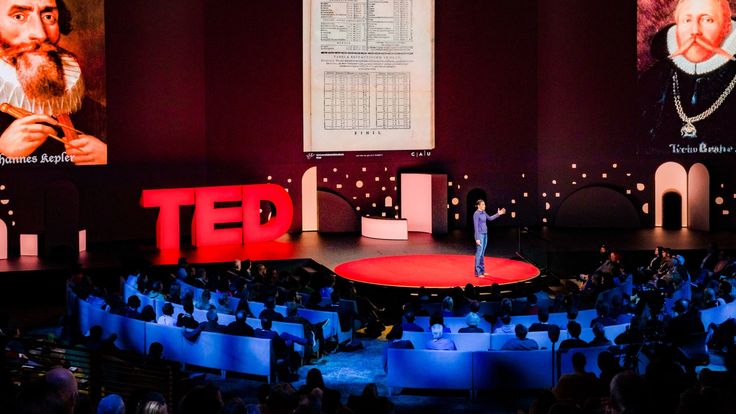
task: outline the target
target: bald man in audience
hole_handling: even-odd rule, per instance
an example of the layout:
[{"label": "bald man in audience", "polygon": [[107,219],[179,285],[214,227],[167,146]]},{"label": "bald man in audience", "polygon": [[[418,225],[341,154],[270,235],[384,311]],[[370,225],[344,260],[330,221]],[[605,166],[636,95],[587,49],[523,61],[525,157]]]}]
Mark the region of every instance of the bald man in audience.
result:
[{"label": "bald man in audience", "polygon": [[57,367],[48,371],[45,376],[46,383],[50,385],[55,391],[58,396],[62,400],[67,413],[73,413],[78,399],[78,387],[76,379],[71,371],[62,367]]}]

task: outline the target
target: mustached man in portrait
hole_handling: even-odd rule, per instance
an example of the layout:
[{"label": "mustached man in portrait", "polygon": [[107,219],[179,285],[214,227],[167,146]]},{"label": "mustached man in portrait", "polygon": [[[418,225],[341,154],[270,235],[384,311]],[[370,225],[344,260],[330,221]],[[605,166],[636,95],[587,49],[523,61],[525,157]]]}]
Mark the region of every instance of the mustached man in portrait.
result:
[{"label": "mustached man in portrait", "polygon": [[[47,163],[77,165],[107,164],[107,145],[105,138],[104,92],[99,93],[101,83],[104,91],[104,52],[87,62],[94,62],[97,69],[91,83],[96,87],[91,95],[85,89],[81,60],[66,45],[90,49],[88,38],[93,38],[104,45],[104,33],[103,2],[74,0],[0,0],[0,132],[0,154],[3,162],[0,168],[4,168],[9,164],[34,164]],[[76,22],[68,5],[81,5],[79,34],[72,36]],[[96,16],[89,10],[97,8]],[[90,16],[100,22],[90,22]]]}]

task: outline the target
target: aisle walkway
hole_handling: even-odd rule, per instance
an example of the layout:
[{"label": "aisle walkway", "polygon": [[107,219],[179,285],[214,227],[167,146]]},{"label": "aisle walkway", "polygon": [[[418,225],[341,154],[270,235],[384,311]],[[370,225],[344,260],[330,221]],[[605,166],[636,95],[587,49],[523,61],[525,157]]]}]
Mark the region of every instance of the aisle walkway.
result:
[{"label": "aisle walkway", "polygon": [[[340,390],[343,404],[347,403],[348,396],[352,394],[359,395],[366,384],[373,382],[378,385],[379,394],[386,396],[388,392],[386,384],[386,376],[383,370],[383,353],[387,342],[383,339],[359,339],[364,345],[364,349],[353,352],[338,352],[325,356],[315,365],[302,366],[298,372],[301,379],[291,384],[297,389],[304,384],[304,380],[309,369],[316,368],[321,370],[327,386]],[[470,401],[466,392],[452,392],[412,390],[390,397],[395,405],[397,414],[458,413],[468,413],[491,414],[501,413],[516,414],[519,408],[527,410],[536,392],[518,394],[508,393],[492,396],[481,396],[475,401]],[[239,379],[223,379],[209,374],[206,379],[214,382],[221,387],[224,397],[231,393],[241,397],[248,403],[255,403],[257,390],[262,383]]]}]

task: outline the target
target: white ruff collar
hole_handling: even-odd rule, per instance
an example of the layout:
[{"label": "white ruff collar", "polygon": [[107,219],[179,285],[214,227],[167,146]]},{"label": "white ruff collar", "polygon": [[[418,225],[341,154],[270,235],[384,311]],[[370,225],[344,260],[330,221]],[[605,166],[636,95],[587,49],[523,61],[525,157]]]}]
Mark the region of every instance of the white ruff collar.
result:
[{"label": "white ruff collar", "polygon": [[[710,58],[702,62],[694,63],[686,59],[682,54],[670,59],[681,70],[692,75],[702,75],[713,71],[728,63],[730,60],[719,54],[714,54]],[[736,23],[733,23],[731,31],[723,42],[721,48],[732,55],[736,54]],[[676,37],[676,25],[669,28],[667,35],[667,46],[669,55],[673,53],[678,49]]]},{"label": "white ruff collar", "polygon": [[0,58],[0,103],[5,102],[37,114],[53,115],[65,113],[73,113],[80,109],[84,96],[84,86],[79,65],[75,57],[67,53],[60,53],[65,79],[66,90],[64,96],[43,100],[33,100],[26,96],[17,78],[16,69]]}]

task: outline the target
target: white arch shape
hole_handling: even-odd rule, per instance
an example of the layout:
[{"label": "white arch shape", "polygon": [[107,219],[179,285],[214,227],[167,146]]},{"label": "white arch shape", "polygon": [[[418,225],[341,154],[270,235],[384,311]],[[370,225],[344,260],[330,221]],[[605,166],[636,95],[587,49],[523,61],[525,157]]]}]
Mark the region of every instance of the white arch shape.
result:
[{"label": "white arch shape", "polygon": [[710,226],[709,220],[710,216],[710,179],[707,167],[701,163],[696,163],[690,167],[688,174],[688,227],[699,230],[710,231]]},{"label": "white arch shape", "polygon": [[0,219],[0,259],[4,260],[8,258],[8,231],[6,223]]},{"label": "white arch shape", "polygon": [[317,180],[317,166],[312,166],[303,173],[301,182],[302,196],[302,231],[319,231],[318,218]]},{"label": "white arch shape", "polygon": [[659,166],[655,173],[655,194],[654,198],[655,204],[655,227],[661,227],[663,219],[663,195],[670,192],[678,193],[681,197],[682,201],[681,211],[682,211],[681,221],[684,227],[688,227],[688,175],[685,169],[681,164],[674,162],[666,162]]}]

